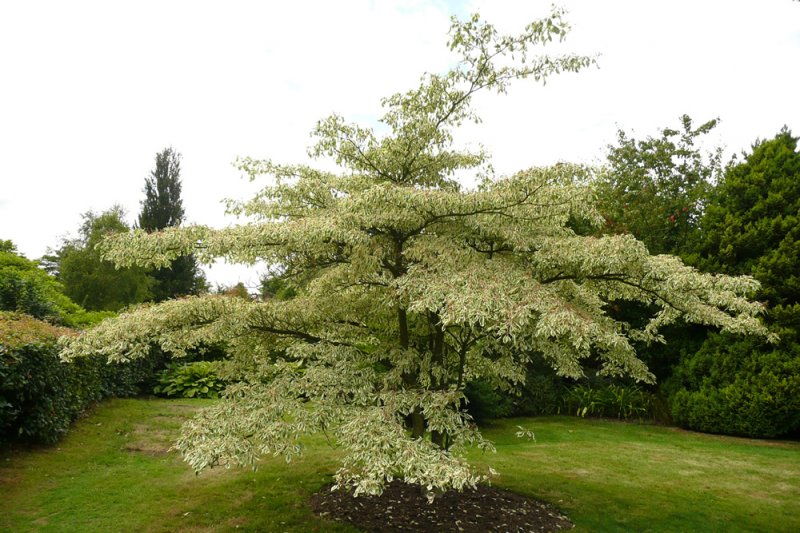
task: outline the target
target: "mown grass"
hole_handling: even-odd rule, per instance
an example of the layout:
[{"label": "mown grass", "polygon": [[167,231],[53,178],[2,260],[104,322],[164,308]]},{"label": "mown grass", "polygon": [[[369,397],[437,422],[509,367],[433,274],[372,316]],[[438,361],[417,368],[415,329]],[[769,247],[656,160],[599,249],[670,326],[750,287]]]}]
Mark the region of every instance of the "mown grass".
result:
[{"label": "mown grass", "polygon": [[196,476],[176,454],[168,451],[183,421],[196,409],[211,402],[204,400],[118,400],[103,403],[88,417],[78,422],[63,441],[55,447],[27,451],[15,450],[5,453],[0,466],[0,531],[167,532],[174,531],[351,531],[355,529],[317,518],[306,506],[307,498],[330,480],[336,465],[335,457],[321,443],[311,442],[308,456],[289,465],[278,459],[266,459],[257,472],[247,469],[215,469]]},{"label": "mown grass", "polygon": [[[613,421],[562,417],[542,419],[506,420],[484,433],[496,443],[497,454],[484,459],[502,474],[497,483],[514,490],[531,494],[557,505],[576,523],[576,531],[628,532],[635,531],[680,532],[779,531],[800,531],[800,443],[751,440],[694,433],[672,428],[632,424]],[[537,443],[521,443],[513,435],[514,424],[533,427]]]},{"label": "mown grass", "polygon": [[[315,517],[306,504],[308,497],[331,479],[338,454],[319,439],[309,439],[306,456],[288,465],[279,459],[265,459],[258,470],[214,470],[196,477],[175,453],[167,452],[183,420],[208,401],[186,400],[114,400],[105,403],[75,426],[66,439],[53,448],[4,450],[0,456],[0,531],[21,531],[356,531],[348,526]],[[800,531],[800,443],[759,441],[696,434],[660,427],[562,417],[501,421],[486,428],[485,434],[497,444],[498,454],[472,453],[473,462],[491,466],[502,473],[494,483],[555,504],[575,522],[578,531]],[[536,443],[515,438],[516,424],[535,430]]]}]

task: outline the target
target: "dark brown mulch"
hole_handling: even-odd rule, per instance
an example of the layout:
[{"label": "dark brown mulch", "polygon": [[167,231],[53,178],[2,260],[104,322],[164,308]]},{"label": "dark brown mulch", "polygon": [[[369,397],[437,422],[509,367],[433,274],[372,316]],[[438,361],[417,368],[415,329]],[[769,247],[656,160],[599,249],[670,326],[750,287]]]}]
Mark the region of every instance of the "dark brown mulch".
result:
[{"label": "dark brown mulch", "polygon": [[409,485],[397,480],[388,485],[381,496],[353,496],[351,492],[340,490],[331,492],[329,484],[313,496],[309,505],[318,515],[332,519],[347,522],[367,532],[472,532],[476,533],[497,532],[551,532],[571,529],[574,525],[555,508],[542,502],[505,490],[488,486],[480,486],[475,490],[451,491],[437,496],[433,503],[429,503],[418,485]]}]

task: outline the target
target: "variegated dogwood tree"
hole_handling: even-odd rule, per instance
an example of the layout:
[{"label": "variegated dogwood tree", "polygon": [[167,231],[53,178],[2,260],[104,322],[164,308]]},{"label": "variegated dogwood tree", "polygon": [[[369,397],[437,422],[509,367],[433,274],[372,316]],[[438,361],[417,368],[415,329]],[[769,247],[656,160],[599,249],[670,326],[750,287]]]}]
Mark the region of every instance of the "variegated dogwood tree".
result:
[{"label": "variegated dogwood tree", "polygon": [[[473,486],[485,477],[462,459],[466,445],[492,449],[464,410],[464,387],[477,377],[508,388],[522,383],[531,357],[542,357],[564,376],[582,376],[582,359],[600,358],[605,372],[651,382],[652,376],[633,350],[631,340],[659,341],[659,328],[680,318],[734,332],[765,333],[757,317],[762,307],[746,298],[758,285],[752,278],[703,275],[670,256],[650,256],[644,245],[628,235],[589,237],[574,233],[569,221],[602,222],[587,186],[591,169],[569,164],[525,170],[504,178],[484,177],[476,188],[466,189],[453,176],[468,169],[486,177],[486,154],[455,148],[452,131],[465,121],[478,121],[470,102],[477,91],[504,92],[512,81],[526,77],[541,81],[556,73],[581,70],[595,62],[590,56],[534,54],[534,48],[565,37],[569,27],[556,9],[547,17],[529,24],[519,36],[504,36],[476,16],[465,22],[453,21],[450,46],[461,60],[449,73],[424,75],[418,88],[383,99],[385,135],[334,115],[318,122],[312,156],[332,157],[342,170],[330,173],[307,166],[243,159],[240,167],[252,177],[269,176],[269,185],[250,201],[230,204],[230,210],[248,216],[248,223],[223,229],[195,226],[177,227],[150,234],[139,231],[113,236],[102,245],[105,257],[120,266],[164,267],[180,255],[193,254],[201,261],[267,262],[298,290],[295,298],[254,301],[213,295],[186,298],[133,309],[63,344],[64,359],[100,352],[117,361],[141,357],[154,343],[177,357],[201,345],[223,343],[230,349],[229,372],[239,380],[227,389],[224,399],[187,423],[176,446],[195,470],[217,465],[255,464],[263,453],[295,457],[303,433],[324,432],[346,452],[336,478],[338,486],[354,487],[356,492],[379,493],[386,482],[396,477],[435,490]],[[605,308],[610,300],[644,301],[657,310],[646,326],[638,330],[610,318]]]}]

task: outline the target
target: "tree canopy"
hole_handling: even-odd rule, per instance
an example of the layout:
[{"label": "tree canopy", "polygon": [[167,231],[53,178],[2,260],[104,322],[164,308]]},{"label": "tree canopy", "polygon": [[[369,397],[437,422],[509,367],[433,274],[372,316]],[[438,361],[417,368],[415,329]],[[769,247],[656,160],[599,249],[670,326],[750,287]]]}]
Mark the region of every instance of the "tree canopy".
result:
[{"label": "tree canopy", "polygon": [[598,176],[597,185],[600,209],[606,219],[606,231],[617,233],[629,232],[646,244],[651,253],[679,254],[687,249],[704,209],[704,203],[722,171],[720,149],[705,153],[696,143],[717,125],[718,120],[711,120],[695,128],[689,115],[682,115],[680,129],[664,128],[659,137],[646,136],[642,141],[634,138],[623,130],[619,130],[617,144],[609,147],[608,168]]},{"label": "tree canopy", "polygon": [[[698,227],[710,194],[722,174],[721,149],[705,150],[702,146],[719,121],[714,119],[697,126],[690,116],[682,115],[678,127],[664,127],[658,134],[639,137],[622,129],[618,130],[616,144],[608,146],[607,161],[593,182],[598,198],[598,208],[606,221],[598,234],[615,234],[628,233],[645,244],[650,253],[678,255],[692,264],[698,243]],[[669,344],[635,344],[639,355],[660,380],[668,376],[683,351],[696,351],[706,336],[707,328],[700,326],[687,326],[680,322],[662,331]],[[618,320],[638,325],[648,319],[653,310],[648,305],[621,303],[613,306],[612,316]],[[575,227],[583,232],[591,234],[585,227]]]},{"label": "tree canopy", "polygon": [[780,335],[780,343],[768,345],[759,339],[747,339],[729,335],[710,335],[698,352],[683,357],[667,387],[674,390],[672,401],[673,418],[680,424],[698,430],[752,436],[771,437],[794,433],[800,429],[800,240],[800,153],[797,148],[798,139],[786,127],[772,139],[757,141],[741,161],[734,161],[727,167],[723,178],[714,192],[700,224],[700,237],[695,259],[703,269],[731,274],[750,274],[762,284],[758,295],[768,306],[765,318],[771,329]]},{"label": "tree canopy", "polygon": [[[478,119],[470,103],[478,90],[503,93],[513,80],[530,77],[540,82],[559,72],[576,72],[594,63],[593,58],[575,55],[536,55],[533,48],[564,37],[569,29],[559,9],[549,16],[529,24],[519,36],[504,36],[477,17],[452,24],[450,46],[461,60],[449,73],[424,75],[418,88],[383,99],[385,135],[333,115],[317,123],[311,155],[334,158],[342,172],[328,172],[308,166],[242,159],[239,166],[254,179],[265,174],[274,180],[250,201],[230,204],[231,211],[250,216],[248,224],[217,230],[202,226],[170,228],[150,234],[140,231],[112,236],[101,245],[107,258],[122,266],[164,267],[181,255],[193,253],[204,263],[219,257],[250,264],[260,259],[277,268],[296,291],[294,297],[256,301],[220,296],[193,297],[130,311],[63,345],[65,358],[98,351],[116,361],[141,356],[154,341],[177,356],[202,343],[224,342],[232,349],[230,372],[240,377],[221,401],[187,424],[177,445],[192,467],[255,463],[262,454],[284,455],[288,460],[300,453],[299,436],[322,431],[346,451],[336,484],[375,494],[394,476],[432,489],[462,488],[485,479],[461,457],[465,445],[491,449],[463,409],[465,385],[479,377],[501,388],[512,388],[525,378],[527,364],[536,353],[563,375],[580,376],[584,358],[598,357],[605,372],[651,382],[652,376],[633,350],[630,339],[657,341],[660,328],[681,318],[736,332],[766,334],[757,316],[762,307],[746,298],[759,287],[752,278],[704,275],[669,256],[650,256],[645,246],[630,235],[579,236],[569,226],[573,219],[597,226],[603,222],[587,183],[592,170],[571,164],[525,170],[506,177],[490,176],[485,153],[454,148],[452,131],[465,121]],[[641,329],[613,320],[605,311],[610,299],[652,303],[656,311]],[[471,169],[485,177],[476,189],[463,189],[453,173]]]},{"label": "tree canopy", "polygon": [[155,167],[151,172],[150,176],[146,178],[144,187],[145,199],[141,202],[142,208],[138,218],[138,226],[146,231],[153,231],[179,225],[184,220],[184,210],[182,204],[181,194],[180,165],[181,155],[169,146],[157,154],[155,160]]},{"label": "tree canopy", "polygon": [[[148,232],[152,232],[179,225],[184,221],[184,212],[181,194],[182,186],[180,176],[180,167],[181,155],[171,147],[167,147],[156,155],[155,167],[145,182],[144,192],[146,197],[141,203],[142,208],[138,218],[138,226]],[[154,269],[151,273],[155,281],[152,288],[153,298],[158,301],[185,295],[196,294],[206,285],[193,255],[185,255],[175,259],[166,267]]]},{"label": "tree canopy", "polygon": [[700,264],[707,270],[736,274],[751,274],[763,284],[762,292],[771,305],[800,303],[800,272],[797,267],[800,261],[800,157],[797,146],[798,140],[785,128],[772,139],[756,141],[750,154],[744,154],[744,161],[732,163],[726,171],[724,180],[717,189],[701,226]]},{"label": "tree canopy", "polygon": [[57,280],[40,267],[39,263],[28,259],[19,253],[13,243],[8,240],[0,240],[0,310],[24,313],[38,319],[74,325],[72,321],[84,310],[63,294],[63,288]]},{"label": "tree canopy", "polygon": [[152,297],[151,290],[154,281],[143,268],[134,266],[117,269],[114,264],[101,258],[100,251],[95,247],[104,237],[114,233],[127,232],[129,228],[124,219],[124,212],[120,206],[115,206],[99,214],[89,211],[83,215],[83,221],[77,238],[65,240],[60,248],[49,259],[59,281],[63,284],[65,293],[88,310],[97,311],[102,310],[117,311],[129,305],[146,301]]}]

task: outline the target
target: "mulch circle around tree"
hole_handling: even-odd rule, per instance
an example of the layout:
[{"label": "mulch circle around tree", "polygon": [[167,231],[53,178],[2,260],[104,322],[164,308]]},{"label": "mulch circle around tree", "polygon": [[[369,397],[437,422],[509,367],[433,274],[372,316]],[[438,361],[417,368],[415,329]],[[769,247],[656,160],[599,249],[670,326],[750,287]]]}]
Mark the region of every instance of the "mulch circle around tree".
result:
[{"label": "mulch circle around tree", "polygon": [[552,506],[516,493],[489,486],[479,486],[476,490],[450,491],[437,496],[433,503],[429,503],[418,485],[411,485],[398,481],[388,484],[382,496],[353,496],[351,492],[340,490],[331,492],[329,484],[311,498],[310,505],[316,514],[330,519],[347,522],[366,532],[516,532],[552,532],[570,529],[574,526],[567,518]]}]

